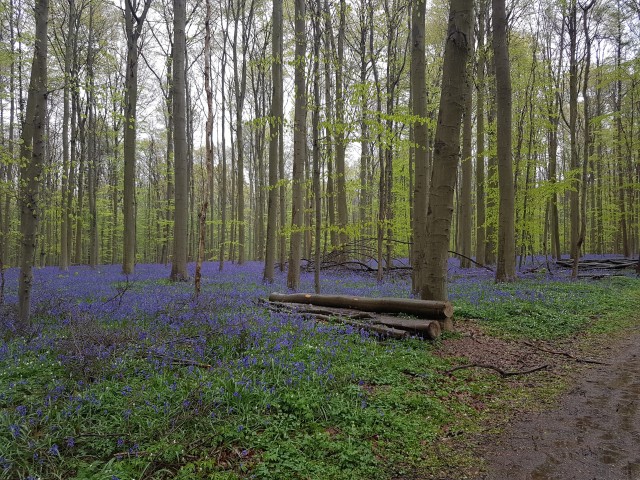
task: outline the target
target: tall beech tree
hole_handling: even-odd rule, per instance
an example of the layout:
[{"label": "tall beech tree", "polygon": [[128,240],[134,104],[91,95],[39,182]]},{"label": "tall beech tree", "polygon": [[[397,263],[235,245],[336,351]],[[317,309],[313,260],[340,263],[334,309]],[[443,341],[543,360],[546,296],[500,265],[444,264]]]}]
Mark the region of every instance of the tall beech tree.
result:
[{"label": "tall beech tree", "polygon": [[184,281],[188,279],[187,264],[188,242],[188,226],[189,210],[188,187],[187,129],[186,120],[186,89],[185,78],[186,70],[185,61],[186,39],[186,0],[173,0],[174,28],[173,73],[173,111],[175,131],[174,136],[175,200],[173,256],[170,279],[174,281]]},{"label": "tall beech tree", "polygon": [[20,213],[21,255],[18,291],[18,315],[16,326],[18,332],[25,333],[32,327],[30,317],[34,259],[36,251],[41,203],[40,193],[42,186],[42,178],[45,160],[45,134],[47,118],[47,98],[48,94],[47,73],[48,28],[49,6],[48,0],[37,0],[35,7],[35,29],[34,50],[26,111],[22,128],[20,156],[20,183],[19,187]]},{"label": "tall beech tree", "polygon": [[485,26],[486,0],[479,0],[477,4],[477,40],[476,73],[477,94],[476,99],[476,163],[475,167],[476,179],[476,260],[478,265],[484,264],[485,260],[486,235],[485,188],[485,109]]},{"label": "tall beech tree", "polygon": [[295,54],[294,59],[295,73],[294,88],[295,92],[294,133],[292,190],[292,213],[289,262],[287,276],[287,286],[295,291],[298,287],[300,280],[300,268],[302,248],[303,210],[304,206],[303,197],[304,167],[307,147],[306,140],[307,129],[306,124],[307,111],[306,106],[305,58],[306,52],[306,7],[305,0],[295,0],[294,24],[295,28]]},{"label": "tall beech tree", "polygon": [[426,267],[424,273],[424,282],[421,287],[420,295],[422,299],[447,300],[447,265],[453,207],[453,198],[460,151],[460,132],[465,100],[467,94],[466,77],[468,72],[467,63],[471,46],[473,18],[473,0],[451,0],[443,63],[443,78],[438,117],[434,143],[434,166],[432,175],[427,217]]},{"label": "tall beech tree", "polygon": [[268,282],[273,282],[276,256],[278,205],[278,196],[279,152],[282,148],[281,128],[283,117],[283,91],[282,68],[283,20],[282,0],[273,0],[272,11],[272,48],[271,52],[272,86],[271,109],[269,117],[269,134],[268,175],[269,179],[268,194],[266,247],[265,257],[264,280]]},{"label": "tall beech tree", "polygon": [[417,293],[422,291],[424,280],[423,276],[427,268],[427,238],[426,234],[427,220],[427,207],[429,182],[428,173],[428,151],[427,100],[425,42],[425,19],[426,7],[425,0],[415,0],[412,4],[411,26],[411,42],[412,46],[411,57],[411,89],[414,120],[413,131],[415,146],[414,152],[415,172],[415,180],[413,200],[414,204],[413,237],[414,252],[412,259],[414,272],[413,279],[413,291]]},{"label": "tall beech tree", "polygon": [[511,137],[512,131],[512,108],[510,66],[507,39],[507,18],[505,0],[492,0],[493,42],[493,50],[495,67],[497,128],[497,149],[498,179],[500,192],[499,201],[498,242],[496,281],[501,282],[515,281],[515,203]]},{"label": "tall beech tree", "polygon": [[124,7],[125,19],[125,28],[127,44],[125,86],[125,111],[124,138],[123,143],[124,153],[123,214],[124,231],[123,268],[123,274],[132,274],[134,270],[136,251],[136,202],[135,191],[136,169],[136,150],[138,82],[139,41],[141,37],[145,19],[151,4],[151,0],[143,0],[142,11],[138,13],[139,5],[138,0],[127,0]]}]

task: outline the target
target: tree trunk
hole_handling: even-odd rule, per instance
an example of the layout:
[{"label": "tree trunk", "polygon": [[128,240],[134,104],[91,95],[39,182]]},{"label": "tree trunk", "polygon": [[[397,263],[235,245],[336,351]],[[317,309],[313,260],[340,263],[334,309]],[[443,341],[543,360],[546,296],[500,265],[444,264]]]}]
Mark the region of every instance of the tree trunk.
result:
[{"label": "tree trunk", "polygon": [[468,67],[469,71],[468,75],[467,92],[464,109],[461,169],[460,206],[459,228],[458,232],[459,246],[456,251],[462,254],[460,261],[461,268],[471,268],[472,242],[472,178],[473,174],[472,153],[472,119],[473,97],[473,83],[471,79],[472,70],[470,61]]},{"label": "tree trunk", "polygon": [[274,272],[276,256],[278,200],[278,150],[280,139],[280,125],[282,124],[283,110],[282,54],[283,22],[282,0],[274,0],[272,8],[272,26],[273,30],[272,37],[272,101],[269,125],[269,183],[267,217],[267,231],[264,278],[266,282],[272,283],[274,279]]},{"label": "tree trunk", "polygon": [[69,132],[70,110],[70,101],[72,57],[74,53],[73,42],[75,19],[75,0],[69,0],[67,19],[67,34],[65,47],[64,70],[63,107],[62,141],[63,153],[63,163],[61,193],[61,221],[60,228],[61,232],[60,243],[60,269],[64,271],[68,270],[70,263],[69,257],[70,257],[67,225],[71,221],[69,209],[67,203],[68,192],[70,188],[69,181]]},{"label": "tree trunk", "polygon": [[186,95],[185,72],[185,60],[186,38],[185,34],[186,22],[186,0],[173,0],[174,20],[173,97],[173,109],[175,131],[174,148],[175,188],[174,243],[172,266],[170,277],[171,281],[184,281],[188,280],[187,265],[189,204],[188,193],[188,168],[186,126]]},{"label": "tree trunk", "polygon": [[485,14],[486,2],[481,0],[478,9],[478,37],[477,41],[478,45],[477,62],[477,100],[476,115],[477,119],[476,134],[476,251],[476,261],[480,266],[485,263],[486,234],[485,187],[485,74],[485,47],[484,43],[485,33]]},{"label": "tree trunk", "polygon": [[93,43],[94,42],[93,21],[94,10],[93,3],[90,3],[89,12],[89,26],[87,64],[87,98],[88,118],[87,123],[88,127],[88,141],[87,145],[88,159],[88,176],[87,181],[88,185],[89,223],[89,265],[93,268],[97,267],[98,261],[99,247],[98,243],[97,200],[97,161],[96,138],[97,134],[95,116],[94,93],[94,75],[93,66],[95,57]]},{"label": "tree trunk", "polygon": [[577,278],[579,255],[579,235],[580,223],[579,196],[580,184],[578,171],[580,164],[578,155],[577,136],[578,72],[577,45],[577,8],[575,0],[571,0],[569,7],[569,13],[566,19],[570,44],[569,87],[569,115],[570,151],[570,167],[571,189],[569,193],[570,209],[570,247],[571,257],[574,261],[574,267],[572,271],[572,278]]},{"label": "tree trunk", "polygon": [[294,137],[293,177],[292,190],[292,215],[290,245],[290,253],[287,278],[287,286],[294,291],[299,288],[303,221],[303,190],[304,168],[306,153],[306,92],[305,79],[306,27],[305,16],[306,6],[304,0],[295,0],[295,76],[294,81],[295,87]]},{"label": "tree trunk", "polygon": [[427,150],[428,146],[427,107],[425,42],[425,21],[426,5],[425,0],[417,0],[412,3],[411,28],[412,42],[411,61],[411,92],[414,118],[413,133],[415,145],[414,152],[415,174],[415,182],[413,200],[413,254],[412,258],[413,278],[412,292],[417,293],[421,292],[424,285],[426,271],[428,267],[427,250],[426,246],[427,240],[426,229],[427,225],[428,177]]},{"label": "tree trunk", "polygon": [[493,40],[493,47],[495,67],[497,116],[497,160],[498,164],[499,200],[498,242],[496,282],[509,282],[515,280],[515,228],[514,209],[515,205],[511,139],[512,117],[511,106],[512,108],[510,67],[507,40],[507,21],[505,0],[492,0]]},{"label": "tree trunk", "polygon": [[335,136],[336,146],[336,192],[338,219],[340,250],[344,251],[349,240],[347,232],[348,220],[346,185],[345,154],[346,149],[345,138],[345,133],[344,102],[343,87],[344,49],[346,22],[346,5],[345,0],[339,0],[339,23],[337,43],[336,74],[336,132]]},{"label": "tree trunk", "polygon": [[272,293],[269,297],[270,302],[282,302],[306,304],[321,306],[341,308],[381,313],[400,313],[412,315],[422,318],[441,320],[452,318],[454,311],[452,304],[447,301],[437,301],[384,297],[377,298],[357,297],[338,295],[322,295],[301,293],[297,294],[290,294]]},{"label": "tree trunk", "polygon": [[[205,150],[206,156],[205,160],[207,173],[206,190],[204,194],[204,201],[199,216],[200,233],[199,238],[198,265],[201,267],[202,262],[205,255],[206,221],[207,210],[211,194],[213,190],[213,168],[214,164],[213,141],[213,122],[214,118],[213,99],[213,93],[211,75],[211,23],[212,19],[211,0],[206,0],[205,37],[204,53],[205,61],[204,79],[207,107],[207,117],[205,129]],[[195,275],[200,276],[200,269],[199,267]]]},{"label": "tree trunk", "polygon": [[434,145],[434,166],[431,185],[427,218],[427,268],[424,285],[420,293],[421,298],[427,300],[447,300],[447,265],[453,205],[453,196],[457,170],[460,145],[460,130],[465,98],[468,93],[466,78],[468,72],[467,63],[471,46],[473,15],[473,0],[451,0],[443,66],[443,82],[440,100],[439,115]]},{"label": "tree trunk", "polygon": [[143,24],[152,0],[144,0],[143,12],[137,15],[131,2],[125,2],[125,28],[127,40],[127,65],[125,79],[125,117],[123,146],[124,150],[124,173],[123,206],[124,237],[123,256],[123,274],[128,275],[133,273],[136,259],[136,205],[135,190],[136,168],[136,138],[137,126],[136,119],[138,87],[137,83],[138,67],[138,41],[141,35]]},{"label": "tree trunk", "polygon": [[31,307],[31,295],[33,276],[33,265],[36,248],[40,205],[40,192],[45,155],[45,132],[47,112],[47,33],[49,0],[37,0],[35,7],[35,15],[36,29],[33,59],[29,92],[27,103],[27,112],[23,126],[22,137],[20,178],[21,244],[21,256],[18,295],[18,317],[16,326],[18,333],[27,333],[31,327],[30,311]]},{"label": "tree trunk", "polygon": [[223,271],[225,258],[227,206],[228,200],[227,184],[228,186],[227,171],[226,144],[226,124],[225,120],[226,116],[225,76],[226,68],[226,42],[227,34],[223,27],[223,50],[221,64],[221,95],[222,99],[221,114],[221,125],[222,129],[221,138],[221,145],[222,149],[221,160],[221,198],[220,196],[221,212],[220,243],[219,262],[219,271]]},{"label": "tree trunk", "polygon": [[315,225],[314,258],[314,290],[317,295],[321,292],[320,278],[321,256],[322,206],[320,179],[320,146],[319,142],[320,102],[320,86],[319,69],[320,47],[320,19],[317,15],[314,19],[314,52],[313,75],[313,103],[314,107],[312,113],[312,133],[313,149],[312,153],[313,163],[313,193],[314,203]]}]

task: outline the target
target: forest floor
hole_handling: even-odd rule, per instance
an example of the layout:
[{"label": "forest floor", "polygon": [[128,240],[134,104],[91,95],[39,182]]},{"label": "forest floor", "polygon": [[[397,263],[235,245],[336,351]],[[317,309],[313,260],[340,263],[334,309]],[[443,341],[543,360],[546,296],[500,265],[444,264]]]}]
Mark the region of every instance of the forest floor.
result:
[{"label": "forest floor", "polygon": [[[549,366],[543,371],[509,378],[518,378],[509,386],[533,389],[532,397],[522,405],[513,405],[503,413],[487,417],[485,428],[475,438],[462,440],[473,444],[469,450],[478,461],[466,470],[443,472],[442,478],[471,478],[479,480],[502,480],[507,479],[530,480],[640,480],[640,400],[640,318],[624,320],[624,328],[615,332],[594,332],[575,336],[555,343],[506,340],[486,335],[474,321],[461,322],[458,326],[462,336],[444,342],[439,354],[443,356],[465,357],[469,364],[490,365],[506,372],[525,371],[543,365]],[[555,390],[549,397],[543,393]],[[595,325],[599,318],[592,318]]]}]

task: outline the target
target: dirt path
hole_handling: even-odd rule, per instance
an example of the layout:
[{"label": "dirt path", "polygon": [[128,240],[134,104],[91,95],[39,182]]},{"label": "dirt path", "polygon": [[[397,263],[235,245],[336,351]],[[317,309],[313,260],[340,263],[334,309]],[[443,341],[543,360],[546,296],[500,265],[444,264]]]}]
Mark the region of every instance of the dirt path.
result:
[{"label": "dirt path", "polygon": [[584,369],[577,378],[573,388],[565,395],[555,409],[543,412],[526,414],[508,427],[492,445],[485,447],[486,473],[479,478],[489,480],[640,480],[640,332],[636,331],[615,343],[602,358],[607,358],[608,365],[594,365]]}]

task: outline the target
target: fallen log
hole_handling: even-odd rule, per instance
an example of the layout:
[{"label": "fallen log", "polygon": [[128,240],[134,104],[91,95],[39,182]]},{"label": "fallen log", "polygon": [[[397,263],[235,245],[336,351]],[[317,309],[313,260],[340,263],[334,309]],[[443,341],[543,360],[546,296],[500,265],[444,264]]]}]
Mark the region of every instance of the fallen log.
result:
[{"label": "fallen log", "polygon": [[296,314],[323,321],[336,321],[363,328],[395,338],[404,338],[412,334],[432,340],[439,338],[443,328],[440,320],[411,319],[379,314],[374,312],[368,312],[351,309],[344,309],[332,307],[319,307],[314,305],[279,302],[267,302],[262,299],[259,303],[274,311]]},{"label": "fallen log", "polygon": [[323,308],[319,308],[312,306],[303,306],[300,304],[293,304],[279,303],[278,305],[287,307],[299,314],[309,315],[318,317],[323,316],[356,321],[366,321],[361,323],[384,326],[402,330],[433,340],[441,336],[442,328],[439,320],[414,319],[395,317],[386,315],[382,315],[372,312],[362,312],[354,310],[331,308],[327,307]]},{"label": "fallen log", "polygon": [[446,301],[431,301],[412,299],[405,299],[386,297],[377,298],[355,297],[336,295],[304,294],[306,293],[294,294],[271,293],[268,301],[317,305],[317,306],[343,308],[380,313],[402,313],[433,320],[444,320],[453,318],[453,307],[451,303]]},{"label": "fallen log", "polygon": [[388,327],[396,328],[422,336],[432,340],[434,340],[440,337],[442,329],[440,322],[436,320],[419,320],[385,316],[375,316],[371,319],[371,323],[384,325]]},{"label": "fallen log", "polygon": [[409,338],[410,334],[408,331],[389,327],[382,325],[374,325],[349,319],[344,317],[328,316],[319,314],[315,314],[311,316],[318,320],[330,323],[343,323],[355,327],[376,333],[382,336],[399,339]]},{"label": "fallen log", "polygon": [[[579,260],[578,265],[579,269],[613,270],[618,269],[633,268],[637,265],[637,261],[634,259],[590,259],[586,260]],[[573,259],[565,259],[563,260],[557,260],[556,264],[561,267],[568,268],[573,268]]]}]

